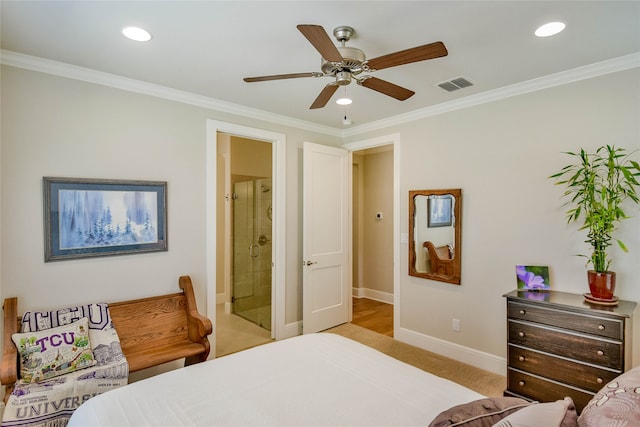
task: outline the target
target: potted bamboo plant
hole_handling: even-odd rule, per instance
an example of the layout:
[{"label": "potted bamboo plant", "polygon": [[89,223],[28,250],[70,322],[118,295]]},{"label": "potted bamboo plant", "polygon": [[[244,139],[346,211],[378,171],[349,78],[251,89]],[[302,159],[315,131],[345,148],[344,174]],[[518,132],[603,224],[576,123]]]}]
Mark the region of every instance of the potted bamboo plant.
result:
[{"label": "potted bamboo plant", "polygon": [[566,190],[562,197],[570,198],[565,204],[571,208],[566,212],[568,223],[583,221],[580,230],[587,230],[587,242],[591,248],[591,255],[579,255],[587,258],[587,267],[590,263],[593,269],[588,271],[588,278],[590,293],[584,296],[592,302],[613,303],[618,299],[614,297],[615,285],[615,273],[609,270],[611,262],[606,252],[614,239],[623,251],[628,252],[627,246],[620,240],[612,236],[620,220],[628,218],[623,209],[623,204],[627,199],[638,205],[639,199],[636,189],[639,185],[640,165],[629,157],[635,152],[627,153],[625,149],[607,145],[599,147],[594,153],[588,153],[583,149],[578,153],[568,152],[564,153],[576,158],[576,162],[562,168],[558,173],[551,175],[557,185],[564,185]]}]

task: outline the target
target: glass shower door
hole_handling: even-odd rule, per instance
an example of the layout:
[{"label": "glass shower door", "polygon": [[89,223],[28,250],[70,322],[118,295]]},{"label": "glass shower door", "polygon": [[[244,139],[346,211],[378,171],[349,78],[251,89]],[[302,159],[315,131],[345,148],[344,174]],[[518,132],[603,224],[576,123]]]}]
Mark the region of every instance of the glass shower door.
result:
[{"label": "glass shower door", "polygon": [[266,329],[271,331],[271,287],[272,265],[272,201],[271,178],[239,182],[234,184],[233,227],[233,312],[238,315]]}]

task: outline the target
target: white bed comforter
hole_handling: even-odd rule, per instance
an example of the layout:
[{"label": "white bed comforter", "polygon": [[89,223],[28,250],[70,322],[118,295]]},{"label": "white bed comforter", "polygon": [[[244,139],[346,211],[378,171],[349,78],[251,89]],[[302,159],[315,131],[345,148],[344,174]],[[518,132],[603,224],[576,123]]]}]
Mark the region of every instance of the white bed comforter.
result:
[{"label": "white bed comforter", "polygon": [[69,422],[68,427],[111,426],[310,426],[426,426],[440,412],[454,405],[485,397],[478,393],[399,361],[359,343],[331,333],[321,333],[300,336],[272,343],[153,377],[92,398],[77,409]]}]

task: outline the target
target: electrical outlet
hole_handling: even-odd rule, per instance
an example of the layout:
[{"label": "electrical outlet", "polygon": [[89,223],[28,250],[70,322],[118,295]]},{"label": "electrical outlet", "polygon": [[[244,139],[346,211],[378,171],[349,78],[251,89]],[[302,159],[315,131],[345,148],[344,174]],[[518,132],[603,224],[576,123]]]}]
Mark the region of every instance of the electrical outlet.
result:
[{"label": "electrical outlet", "polygon": [[453,331],[460,332],[461,328],[461,322],[459,319],[455,319],[455,317],[452,322],[452,327]]}]

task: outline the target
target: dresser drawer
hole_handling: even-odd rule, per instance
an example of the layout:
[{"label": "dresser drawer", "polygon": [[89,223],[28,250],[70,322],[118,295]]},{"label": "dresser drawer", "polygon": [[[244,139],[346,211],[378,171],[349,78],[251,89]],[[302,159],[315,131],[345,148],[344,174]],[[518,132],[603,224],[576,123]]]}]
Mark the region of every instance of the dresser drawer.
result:
[{"label": "dresser drawer", "polygon": [[593,397],[595,393],[591,393],[546,380],[546,379],[509,368],[507,372],[507,376],[508,390],[512,393],[522,396],[535,401],[546,402],[551,402],[562,399],[566,396],[571,397],[575,404],[579,414]]},{"label": "dresser drawer", "polygon": [[508,317],[511,318],[529,321],[562,328],[608,338],[619,340],[624,339],[624,323],[622,320],[610,319],[576,313],[514,302],[507,303]]},{"label": "dresser drawer", "polygon": [[524,348],[508,345],[508,366],[533,374],[539,375],[590,391],[597,392],[607,383],[620,374],[620,371],[612,371],[592,366],[579,363],[566,359],[556,357],[543,353]]},{"label": "dresser drawer", "polygon": [[616,370],[623,371],[623,351],[621,343],[604,339],[594,338],[578,334],[568,333],[558,329],[512,320],[508,320],[508,339],[509,343],[577,360],[586,363],[590,363]]}]

